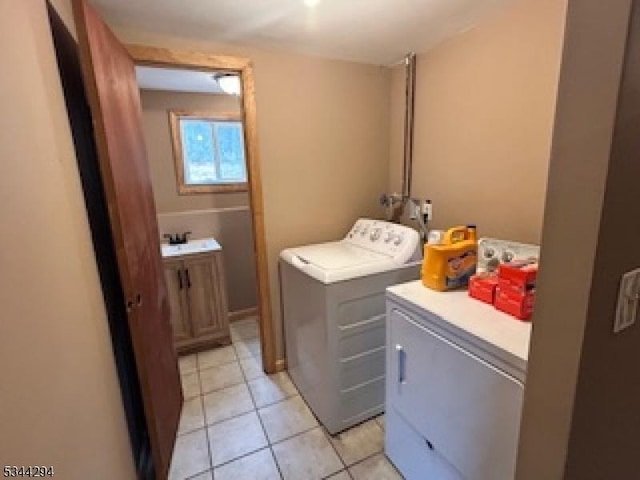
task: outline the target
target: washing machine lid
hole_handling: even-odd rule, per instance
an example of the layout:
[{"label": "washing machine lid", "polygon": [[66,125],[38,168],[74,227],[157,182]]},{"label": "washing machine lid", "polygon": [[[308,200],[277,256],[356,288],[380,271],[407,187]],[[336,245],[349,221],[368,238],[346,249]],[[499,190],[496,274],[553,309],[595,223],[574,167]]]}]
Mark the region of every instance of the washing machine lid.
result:
[{"label": "washing machine lid", "polygon": [[390,256],[375,252],[356,246],[344,241],[339,241],[287,249],[281,252],[280,257],[286,262],[322,282],[327,284],[382,272],[397,267]]},{"label": "washing machine lid", "polygon": [[377,262],[383,262],[389,259],[388,256],[367,250],[347,243],[342,241],[299,247],[290,249],[291,253],[295,255],[303,261],[324,270],[336,270],[366,264]]}]

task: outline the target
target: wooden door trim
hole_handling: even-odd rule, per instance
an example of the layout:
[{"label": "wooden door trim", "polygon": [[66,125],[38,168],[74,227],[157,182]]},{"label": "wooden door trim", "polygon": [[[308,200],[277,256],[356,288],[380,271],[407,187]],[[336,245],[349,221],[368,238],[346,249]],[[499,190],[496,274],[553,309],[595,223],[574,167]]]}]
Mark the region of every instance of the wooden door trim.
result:
[{"label": "wooden door trim", "polygon": [[249,58],[218,55],[201,52],[185,51],[141,45],[125,45],[137,65],[181,68],[186,69],[236,72],[241,76],[242,90],[242,112],[245,124],[244,129],[249,192],[256,263],[256,270],[261,346],[263,367],[267,373],[273,373],[277,371],[274,328],[271,308],[263,200],[261,175],[258,146],[256,115],[255,84],[252,63]]}]

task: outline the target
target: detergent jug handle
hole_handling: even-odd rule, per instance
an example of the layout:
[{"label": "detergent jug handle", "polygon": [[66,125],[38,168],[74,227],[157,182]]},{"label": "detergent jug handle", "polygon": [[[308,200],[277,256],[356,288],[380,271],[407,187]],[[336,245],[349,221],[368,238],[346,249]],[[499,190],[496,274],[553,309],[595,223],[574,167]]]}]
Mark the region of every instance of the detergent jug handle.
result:
[{"label": "detergent jug handle", "polygon": [[474,224],[469,224],[465,227],[467,227],[468,239],[477,242],[477,226]]},{"label": "detergent jug handle", "polygon": [[[444,244],[454,244],[453,240],[456,235],[462,233],[462,240],[466,239],[468,230],[466,226],[458,226],[448,229],[444,236]],[[459,241],[461,240],[456,240]]]}]

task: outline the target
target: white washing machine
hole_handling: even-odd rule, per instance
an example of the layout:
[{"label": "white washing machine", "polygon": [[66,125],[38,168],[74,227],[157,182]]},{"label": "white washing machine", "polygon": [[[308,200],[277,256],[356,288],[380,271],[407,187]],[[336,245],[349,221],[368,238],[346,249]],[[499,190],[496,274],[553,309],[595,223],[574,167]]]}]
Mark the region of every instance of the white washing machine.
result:
[{"label": "white washing machine", "polygon": [[385,365],[385,289],[389,286],[419,278],[422,254],[418,232],[406,226],[369,219],[359,219],[343,240],[333,242],[287,249],[280,253],[280,275],[287,367],[292,380],[315,414],[332,435],[384,411]]}]

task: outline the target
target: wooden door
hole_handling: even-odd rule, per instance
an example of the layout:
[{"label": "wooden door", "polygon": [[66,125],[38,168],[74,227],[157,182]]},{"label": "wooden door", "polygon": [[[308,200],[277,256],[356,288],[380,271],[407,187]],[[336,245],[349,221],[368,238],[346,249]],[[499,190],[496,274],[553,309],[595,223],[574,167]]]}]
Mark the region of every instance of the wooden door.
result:
[{"label": "wooden door", "polygon": [[228,328],[228,324],[226,308],[226,300],[223,296],[223,277],[219,267],[221,263],[215,254],[204,257],[184,258],[184,270],[187,281],[191,325],[194,337],[200,337],[208,335],[218,335]]},{"label": "wooden door", "polygon": [[157,479],[166,479],[175,440],[182,402],[182,395],[175,351],[172,339],[167,292],[161,259],[156,215],[142,130],[139,92],[134,71],[134,64],[124,47],[85,0],[72,0],[84,79],[93,120],[102,180],[105,190],[120,276],[127,305],[129,326],[143,399],[146,420]]},{"label": "wooden door", "polygon": [[177,344],[187,341],[191,336],[191,332],[189,326],[189,313],[187,304],[186,283],[182,261],[178,260],[164,260],[164,270],[169,299],[170,311],[170,322],[172,327],[174,342]]}]

